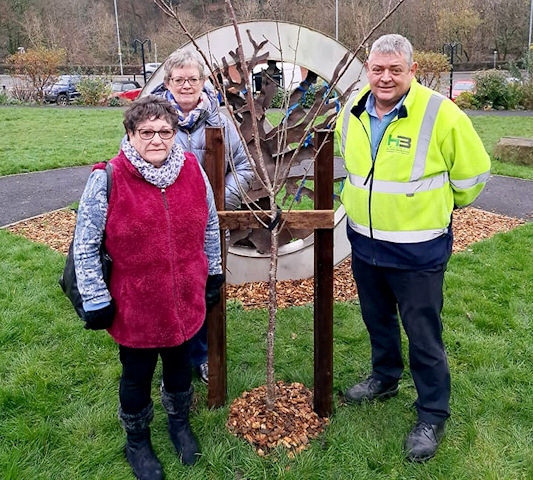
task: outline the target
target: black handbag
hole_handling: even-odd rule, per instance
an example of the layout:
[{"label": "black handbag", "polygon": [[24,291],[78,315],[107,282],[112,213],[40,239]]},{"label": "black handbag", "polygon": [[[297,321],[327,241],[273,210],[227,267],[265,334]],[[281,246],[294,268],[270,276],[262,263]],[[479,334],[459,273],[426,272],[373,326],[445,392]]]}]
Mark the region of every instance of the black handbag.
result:
[{"label": "black handbag", "polygon": [[[82,305],[82,299],[78,289],[73,255],[74,235],[70,244],[63,273],[59,279],[59,283],[63,291],[72,304],[78,316],[82,319],[84,311]],[[112,264],[112,260],[104,247],[105,233],[104,234],[99,253],[101,262],[104,281],[109,286]],[[109,203],[112,184],[112,165],[106,162],[107,186],[107,198]]]}]

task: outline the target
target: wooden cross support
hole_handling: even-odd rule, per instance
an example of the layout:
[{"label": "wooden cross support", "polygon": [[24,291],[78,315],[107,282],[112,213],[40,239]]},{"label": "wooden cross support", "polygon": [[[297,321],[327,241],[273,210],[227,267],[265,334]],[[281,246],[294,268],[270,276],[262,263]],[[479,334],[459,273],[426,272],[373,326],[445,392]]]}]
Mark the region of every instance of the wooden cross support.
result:
[{"label": "wooden cross support", "polygon": [[[286,226],[304,229],[314,229],[314,405],[317,414],[322,417],[330,416],[332,412],[333,366],[333,235],[334,221],[333,198],[333,139],[330,131],[318,131],[315,137],[316,145],[322,145],[315,162],[314,176],[315,188],[315,210],[282,212],[281,220]],[[222,252],[226,252],[225,229],[238,229],[264,228],[264,224],[270,224],[270,211],[224,211],[224,189],[225,169],[223,135],[222,128],[206,128],[206,146],[205,169],[213,189],[220,222]],[[225,287],[222,288],[221,301],[208,315],[208,356],[209,368],[208,407],[218,407],[225,404],[227,392],[225,293]],[[225,254],[222,264],[225,270]]]},{"label": "wooden cross support", "polygon": [[[318,211],[314,210],[282,211],[280,222],[284,222],[284,226],[289,228],[308,229],[313,229],[317,228],[326,229],[330,229],[334,228],[334,209]],[[271,211],[255,211],[219,211],[219,218],[220,228],[233,230],[238,229],[266,228],[264,226],[269,224],[271,220]]]}]

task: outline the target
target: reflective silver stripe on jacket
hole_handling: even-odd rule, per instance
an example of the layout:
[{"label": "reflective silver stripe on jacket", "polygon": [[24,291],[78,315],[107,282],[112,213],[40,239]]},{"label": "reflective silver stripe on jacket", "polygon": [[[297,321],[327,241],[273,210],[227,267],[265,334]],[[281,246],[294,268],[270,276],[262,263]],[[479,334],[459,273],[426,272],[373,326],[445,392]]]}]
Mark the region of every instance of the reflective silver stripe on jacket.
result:
[{"label": "reflective silver stripe on jacket", "polygon": [[[448,172],[444,172],[435,176],[415,181],[407,182],[398,182],[378,180],[374,180],[372,188],[373,192],[392,194],[399,194],[412,195],[416,193],[434,190],[441,188],[449,182],[449,176]],[[365,185],[365,177],[358,176],[353,174],[349,174],[348,177],[351,185],[361,189],[369,189],[369,184]]]},{"label": "reflective silver stripe on jacket", "polygon": [[490,176],[490,170],[480,175],[466,179],[460,180],[456,180],[450,181],[453,187],[458,190],[465,190],[473,187],[481,183],[486,183]]},{"label": "reflective silver stripe on jacket", "polygon": [[424,175],[426,160],[432,133],[439,109],[444,97],[435,93],[430,96],[421,125],[420,131],[418,132],[417,149],[415,154],[415,158],[410,178],[411,181],[417,180]]},{"label": "reflective silver stripe on jacket", "polygon": [[343,122],[341,140],[341,145],[339,146],[342,158],[344,158],[346,146],[346,142],[348,127],[351,117],[351,109],[353,106],[357,93],[353,93],[346,103],[345,109],[343,115]]},{"label": "reflective silver stripe on jacket", "polygon": [[347,217],[348,225],[356,232],[370,238],[371,236],[373,239],[397,243],[417,243],[432,240],[448,232],[448,228],[410,231],[385,231],[374,228],[372,228],[372,235],[369,227],[362,226],[356,223],[349,217]]}]

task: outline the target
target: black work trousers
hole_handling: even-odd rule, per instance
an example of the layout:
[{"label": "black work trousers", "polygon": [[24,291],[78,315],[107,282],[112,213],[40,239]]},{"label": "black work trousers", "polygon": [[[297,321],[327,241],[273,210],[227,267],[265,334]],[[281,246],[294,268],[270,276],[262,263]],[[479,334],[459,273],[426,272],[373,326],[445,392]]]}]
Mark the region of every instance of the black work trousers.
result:
[{"label": "black work trousers", "polygon": [[121,407],[124,412],[130,414],[137,414],[150,404],[151,398],[152,381],[159,355],[162,361],[162,373],[165,390],[170,393],[185,392],[189,390],[192,378],[190,362],[190,342],[188,341],[183,344],[175,347],[163,348],[132,348],[119,345],[119,355],[122,366],[122,372],[119,389],[119,398]]},{"label": "black work trousers", "polygon": [[352,269],[358,290],[363,320],[370,335],[373,373],[376,378],[386,383],[392,383],[400,378],[404,367],[401,346],[400,318],[409,342],[409,365],[418,396],[415,403],[419,420],[434,424],[442,422],[450,416],[449,403],[451,386],[449,369],[445,349],[443,343],[441,313],[443,305],[443,284],[445,265],[423,270],[405,270],[373,266],[352,256]]}]

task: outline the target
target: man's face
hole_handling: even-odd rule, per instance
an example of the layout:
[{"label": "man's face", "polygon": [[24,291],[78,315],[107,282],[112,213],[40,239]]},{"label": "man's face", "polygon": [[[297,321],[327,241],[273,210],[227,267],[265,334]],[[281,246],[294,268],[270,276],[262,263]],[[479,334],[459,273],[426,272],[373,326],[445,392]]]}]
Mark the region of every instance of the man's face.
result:
[{"label": "man's face", "polygon": [[371,90],[376,99],[376,103],[378,107],[392,108],[409,89],[417,67],[416,62],[409,66],[403,55],[397,54],[383,54],[375,52],[370,55],[368,60],[365,64],[366,71]]}]

